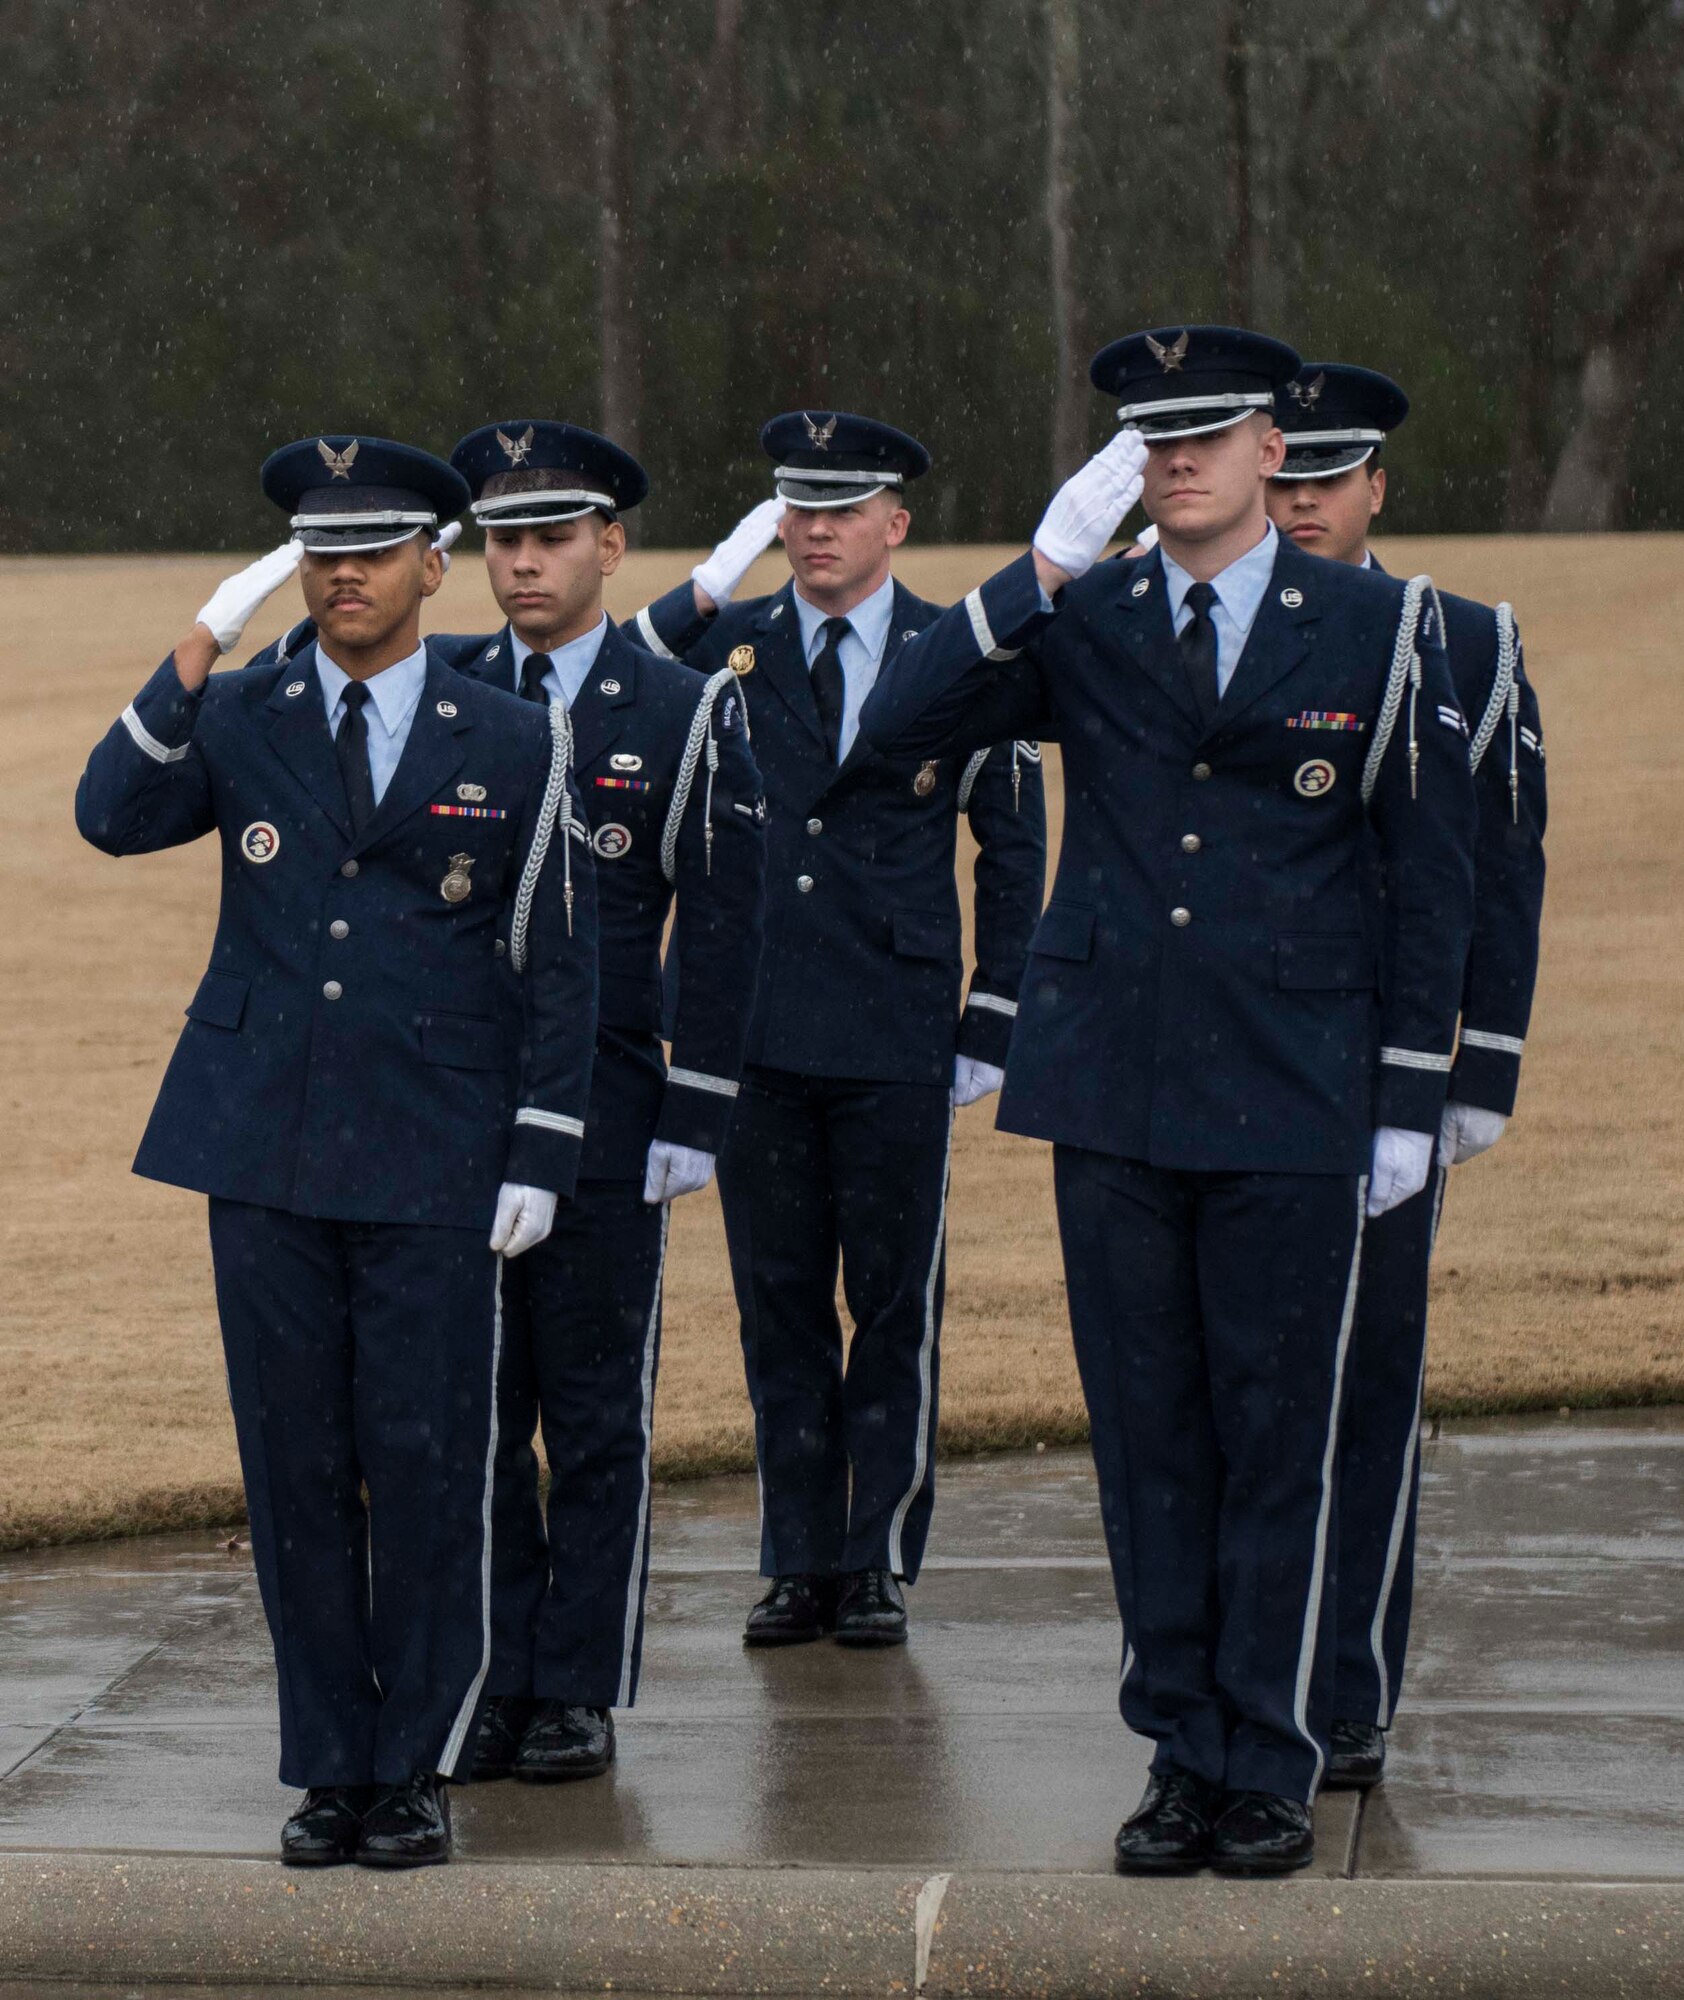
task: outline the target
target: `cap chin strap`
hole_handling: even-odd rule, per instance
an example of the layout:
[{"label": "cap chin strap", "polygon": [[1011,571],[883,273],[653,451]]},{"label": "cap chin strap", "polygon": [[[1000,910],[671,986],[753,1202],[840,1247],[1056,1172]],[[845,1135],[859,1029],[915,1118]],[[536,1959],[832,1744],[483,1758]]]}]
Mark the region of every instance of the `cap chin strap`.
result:
[{"label": "cap chin strap", "polygon": [[1170,397],[1122,405],[1117,412],[1119,423],[1127,424],[1140,417],[1153,415],[1176,416],[1202,411],[1229,411],[1238,413],[1272,407],[1274,398],[1270,390],[1250,392],[1229,392],[1200,397]]},{"label": "cap chin strap", "polygon": [[[491,499],[475,501],[469,510],[481,526],[492,526],[504,521],[533,525],[574,518],[595,508],[615,513],[617,504],[611,494],[591,489],[551,489],[501,495]],[[539,508],[567,510],[538,514],[531,511]]]}]

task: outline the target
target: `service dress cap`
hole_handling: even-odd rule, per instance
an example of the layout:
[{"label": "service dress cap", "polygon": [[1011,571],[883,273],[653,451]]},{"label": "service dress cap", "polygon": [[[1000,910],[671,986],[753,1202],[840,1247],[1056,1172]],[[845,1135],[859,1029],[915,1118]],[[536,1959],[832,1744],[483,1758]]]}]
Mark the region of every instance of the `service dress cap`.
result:
[{"label": "service dress cap", "polygon": [[931,455],[917,440],[887,424],[845,412],[799,411],[776,416],[762,428],[760,446],[775,463],[776,492],[789,506],[810,510],[848,506],[886,489],[899,490],[931,469]]},{"label": "service dress cap", "polygon": [[1247,330],[1217,326],[1190,326],[1130,334],[1104,347],[1090,363],[1090,381],[1102,392],[1120,396],[1119,423],[1138,428],[1149,442],[1211,433],[1234,426],[1253,413],[1273,411],[1275,392],[1298,372],[1300,356],[1282,342]]},{"label": "service dress cap", "polygon": [[605,437],[566,422],[526,418],[484,425],[462,438],[451,453],[451,465],[469,482],[473,517],[482,527],[539,525],[567,521],[597,511],[611,518],[637,505],[648,494],[648,477],[636,459]]},{"label": "service dress cap", "polygon": [[1380,373],[1352,365],[1314,362],[1304,364],[1276,395],[1276,420],[1286,437],[1287,456],[1276,478],[1289,481],[1328,478],[1362,465],[1408,415],[1408,397],[1394,381]]},{"label": "service dress cap", "polygon": [[423,450],[372,436],[333,434],[303,440],[281,447],[266,460],[259,475],[265,496],[290,514],[292,531],[308,552],[321,554],[367,552],[394,546],[424,531],[430,536],[467,506],[469,495],[465,482],[446,462]]}]

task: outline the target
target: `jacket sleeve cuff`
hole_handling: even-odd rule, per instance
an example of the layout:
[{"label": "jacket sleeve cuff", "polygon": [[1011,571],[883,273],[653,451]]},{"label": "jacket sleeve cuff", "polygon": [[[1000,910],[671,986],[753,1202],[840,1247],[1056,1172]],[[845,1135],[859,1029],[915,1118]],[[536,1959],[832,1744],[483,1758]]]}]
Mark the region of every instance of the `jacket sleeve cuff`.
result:
[{"label": "jacket sleeve cuff", "polygon": [[631,634],[640,645],[662,658],[680,659],[701,639],[712,621],[697,610],[692,582],[688,580],[643,607],[631,622]]},{"label": "jacket sleeve cuff", "polygon": [[716,1155],[722,1150],[739,1091],[737,1080],[674,1066],[670,1070],[654,1137],[669,1143]]},{"label": "jacket sleeve cuff", "polygon": [[203,691],[190,692],[182,686],[172,655],[166,659],[123,713],[121,723],[140,751],[159,764],[178,762],[187,755],[202,702]]},{"label": "jacket sleeve cuff", "polygon": [[1523,1038],[1485,1034],[1481,1031],[1464,1029],[1450,1079],[1448,1098],[1507,1116],[1512,1114],[1517,1096]]},{"label": "jacket sleeve cuff", "polygon": [[1399,1048],[1382,1048],[1376,1075],[1374,1125],[1436,1134],[1440,1127],[1451,1066],[1451,1057]]},{"label": "jacket sleeve cuff", "polygon": [[1035,568],[1032,552],[1027,552],[970,592],[964,601],[980,655],[989,658],[1007,658],[1050,614]]},{"label": "jacket sleeve cuff", "polygon": [[548,1190],[565,1199],[572,1199],[577,1180],[584,1133],[584,1120],[529,1106],[517,1110],[503,1179],[507,1182]]},{"label": "jacket sleeve cuff", "polygon": [[956,1053],[1004,1069],[1013,1026],[1018,1009],[1016,999],[990,993],[974,986],[961,1017],[956,1048]]}]

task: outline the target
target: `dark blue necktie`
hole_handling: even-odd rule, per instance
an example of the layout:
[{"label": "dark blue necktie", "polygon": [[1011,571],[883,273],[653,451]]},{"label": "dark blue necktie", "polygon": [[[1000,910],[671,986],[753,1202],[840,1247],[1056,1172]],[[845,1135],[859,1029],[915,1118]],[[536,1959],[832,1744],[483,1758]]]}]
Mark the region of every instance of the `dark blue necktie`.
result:
[{"label": "dark blue necktie", "polygon": [[840,644],[851,628],[848,618],[834,617],[826,620],[821,628],[825,640],[811,667],[811,677],[815,700],[826,744],[832,761],[838,761],[846,692],[845,677],[840,656]]},{"label": "dark blue necktie", "polygon": [[1193,617],[1178,637],[1178,644],[1198,714],[1207,721],[1214,715],[1219,700],[1217,636],[1211,613],[1213,606],[1220,600],[1209,582],[1194,582],[1183,600],[1193,610]]},{"label": "dark blue necktie", "polygon": [[359,837],[376,810],[368,750],[368,727],[364,709],[370,697],[367,686],[352,680],[346,686],[341,697],[344,709],[335,738],[335,746],[354,837]]}]

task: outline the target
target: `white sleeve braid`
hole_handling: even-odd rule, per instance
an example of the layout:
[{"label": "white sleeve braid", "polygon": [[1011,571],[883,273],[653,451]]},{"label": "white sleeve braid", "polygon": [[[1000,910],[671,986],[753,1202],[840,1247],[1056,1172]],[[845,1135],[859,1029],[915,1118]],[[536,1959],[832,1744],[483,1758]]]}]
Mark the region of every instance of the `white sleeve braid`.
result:
[{"label": "white sleeve braid", "polygon": [[711,796],[713,779],[718,767],[718,745],[711,732],[712,712],[721,693],[737,685],[738,677],[729,667],[717,671],[706,682],[693,718],[675,782],[669,810],[662,832],[660,854],[662,872],[669,883],[676,881],[679,830],[693,788],[696,772],[705,752],[708,770],[706,794],[706,829],[711,873]]},{"label": "white sleeve braid", "polygon": [[[555,828],[559,825],[567,836],[574,833],[574,819],[567,778],[572,756],[572,729],[566,704],[558,701],[550,702],[551,751],[549,768],[535,832],[518,886],[510,940],[510,964],[517,974],[525,969],[532,903]],[[562,844],[568,926],[571,935],[572,904],[571,839],[564,837]]]}]

